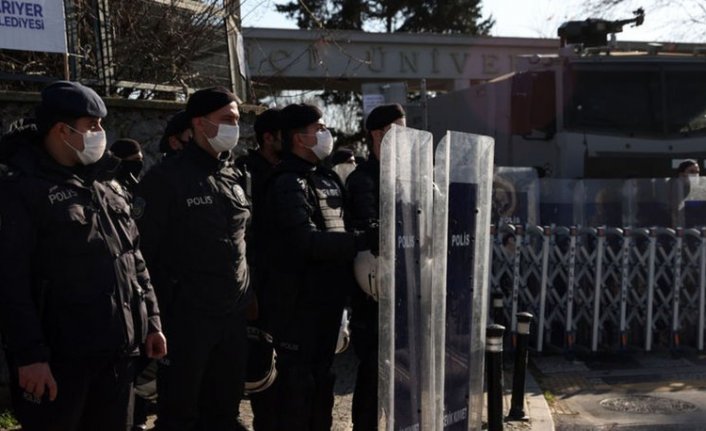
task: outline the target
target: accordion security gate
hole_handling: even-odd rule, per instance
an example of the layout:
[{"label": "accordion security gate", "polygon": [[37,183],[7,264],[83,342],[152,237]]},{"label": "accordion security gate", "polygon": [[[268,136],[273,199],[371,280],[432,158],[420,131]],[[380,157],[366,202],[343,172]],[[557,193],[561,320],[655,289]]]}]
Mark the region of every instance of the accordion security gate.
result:
[{"label": "accordion security gate", "polygon": [[503,225],[492,228],[492,271],[490,283],[492,291],[503,293],[506,317],[512,332],[516,331],[515,315],[519,311],[528,311],[535,315],[532,344],[539,352],[546,348],[594,351],[607,351],[625,349],[645,349],[691,347],[703,350],[705,317],[704,306],[706,287],[706,230],[657,228],[643,229],[552,227]]}]

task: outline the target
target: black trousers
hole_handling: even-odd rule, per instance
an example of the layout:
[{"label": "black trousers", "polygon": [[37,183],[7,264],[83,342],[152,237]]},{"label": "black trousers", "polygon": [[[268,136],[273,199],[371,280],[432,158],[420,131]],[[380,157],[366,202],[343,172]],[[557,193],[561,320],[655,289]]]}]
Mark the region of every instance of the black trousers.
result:
[{"label": "black trousers", "polygon": [[377,422],[378,396],[378,336],[377,331],[368,329],[356,332],[355,327],[351,335],[353,347],[359,361],[352,403],[352,419],[354,431],[377,431],[378,427]]},{"label": "black trousers", "polygon": [[271,417],[263,418],[256,413],[256,431],[329,431],[332,426],[332,412],[334,401],[334,389],[335,377],[331,371],[339,329],[343,305],[339,307],[321,308],[312,312],[302,313],[305,317],[300,320],[291,322],[289,333],[297,343],[286,343],[287,339],[281,339],[278,345],[276,339],[278,376],[274,384],[268,391],[272,391],[264,403],[270,405]]},{"label": "black trousers", "polygon": [[[148,416],[149,405],[150,401],[135,394],[134,398],[133,423],[136,426],[146,424]],[[152,361],[143,354],[136,359],[135,364],[136,364],[135,368],[136,372],[135,376],[138,381],[140,376],[146,368],[150,363]]]},{"label": "black trousers", "polygon": [[47,395],[38,403],[29,401],[19,386],[17,369],[9,358],[11,374],[11,393],[13,410],[24,431],[129,431],[132,426],[132,412],[134,365],[134,358],[74,358],[63,361],[55,360],[49,364],[58,387],[57,398],[50,402]]},{"label": "black trousers", "polygon": [[253,429],[256,431],[267,431],[276,429],[276,416],[271,409],[276,405],[277,395],[276,382],[271,387],[262,392],[250,394],[249,397],[253,414]]},{"label": "black trousers", "polygon": [[227,316],[215,317],[188,313],[169,320],[169,324],[166,328],[169,352],[166,363],[160,366],[158,374],[158,416],[156,429],[160,431],[189,431],[194,430],[213,431],[236,431],[238,405],[243,393],[245,370],[247,355],[246,327],[244,313],[233,313]]}]

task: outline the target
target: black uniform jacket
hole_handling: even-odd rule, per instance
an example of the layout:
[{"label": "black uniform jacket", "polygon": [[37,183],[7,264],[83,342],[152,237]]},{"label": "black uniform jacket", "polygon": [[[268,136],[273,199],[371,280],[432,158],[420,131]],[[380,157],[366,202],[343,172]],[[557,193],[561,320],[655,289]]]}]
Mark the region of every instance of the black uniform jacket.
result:
[{"label": "black uniform jacket", "polygon": [[137,227],[131,217],[129,205],[123,188],[114,180],[99,180],[106,175],[105,164],[114,169],[118,162],[109,155],[91,166],[69,169],[58,164],[40,147],[38,136],[33,135],[21,146],[11,161],[12,168],[0,181],[0,311],[5,341],[17,366],[54,359],[62,360],[67,358],[135,354],[148,332],[161,331],[158,306],[140,250]]},{"label": "black uniform jacket", "polygon": [[250,214],[248,202],[242,189],[237,182],[237,176],[230,159],[221,160],[214,158],[192,142],[180,154],[169,158],[150,170],[135,191],[135,214],[142,236],[142,249],[153,276],[155,287],[162,309],[163,319],[168,327],[172,310],[184,307],[199,314],[222,316],[245,307],[249,283],[249,273],[246,261],[245,228]]},{"label": "black uniform jacket", "polygon": [[360,164],[349,176],[346,182],[347,194],[347,202],[346,211],[347,221],[352,228],[362,230],[367,228],[371,220],[378,221],[379,217],[379,196],[380,174],[380,165],[378,160],[371,154],[370,159]]},{"label": "black uniform jacket", "polygon": [[259,212],[264,209],[265,192],[268,179],[274,168],[258,151],[253,150],[249,150],[247,155],[239,158],[235,161],[235,166],[239,174],[239,183],[244,191],[251,206],[251,223],[246,235],[247,243],[247,251],[248,261],[251,266],[255,266],[266,258],[265,248],[262,243],[258,238],[263,237],[267,228],[265,215]]},{"label": "black uniform jacket", "polygon": [[[346,211],[348,225],[356,229],[364,230],[371,221],[379,221],[380,162],[371,154],[369,159],[358,166],[349,176],[346,182],[347,192],[347,200]],[[357,337],[356,343],[360,346],[362,337],[369,338],[371,349],[376,349],[378,310],[377,303],[360,288],[356,288],[352,296],[353,311],[351,321],[353,332],[353,338]]]},{"label": "black uniform jacket", "polygon": [[[280,344],[287,343],[295,347],[313,330],[308,325],[319,325],[322,312],[337,314],[338,322],[346,298],[353,284],[352,271],[352,260],[356,252],[356,237],[345,229],[343,207],[344,200],[343,189],[336,174],[328,168],[315,165],[295,156],[288,156],[277,166],[268,183],[266,216],[268,220],[268,282],[266,304],[273,316],[272,325],[273,334]],[[337,331],[336,319],[333,329]]]}]

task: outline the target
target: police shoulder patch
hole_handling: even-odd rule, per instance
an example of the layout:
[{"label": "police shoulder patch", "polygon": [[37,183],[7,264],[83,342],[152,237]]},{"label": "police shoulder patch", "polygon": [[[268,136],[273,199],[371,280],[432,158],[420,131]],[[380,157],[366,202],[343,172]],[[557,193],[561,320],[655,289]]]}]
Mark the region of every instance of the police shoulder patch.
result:
[{"label": "police shoulder patch", "polygon": [[126,191],[124,187],[117,181],[113,179],[107,182],[112,191],[124,198],[126,198]]},{"label": "police shoulder patch", "polygon": [[144,215],[144,211],[146,206],[146,202],[144,198],[138,196],[134,198],[132,206],[132,215],[133,219],[138,220]]},{"label": "police shoulder patch", "polygon": [[249,206],[249,203],[244,191],[243,191],[242,187],[238,184],[233,184],[232,189],[233,194],[237,203],[242,206]]}]

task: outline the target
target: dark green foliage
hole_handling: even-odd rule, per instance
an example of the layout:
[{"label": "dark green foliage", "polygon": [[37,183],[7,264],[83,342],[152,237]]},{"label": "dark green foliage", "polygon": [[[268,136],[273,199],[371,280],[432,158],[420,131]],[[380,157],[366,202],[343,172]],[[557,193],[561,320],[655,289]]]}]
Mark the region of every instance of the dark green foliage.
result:
[{"label": "dark green foliage", "polygon": [[277,10],[296,20],[298,27],[305,29],[319,28],[353,30],[363,30],[364,23],[367,29],[380,29],[386,32],[426,32],[477,35],[487,35],[495,22],[492,17],[482,18],[481,0],[458,0],[454,1],[432,0],[388,0],[384,1],[372,0],[308,0],[294,1],[277,6]]}]

